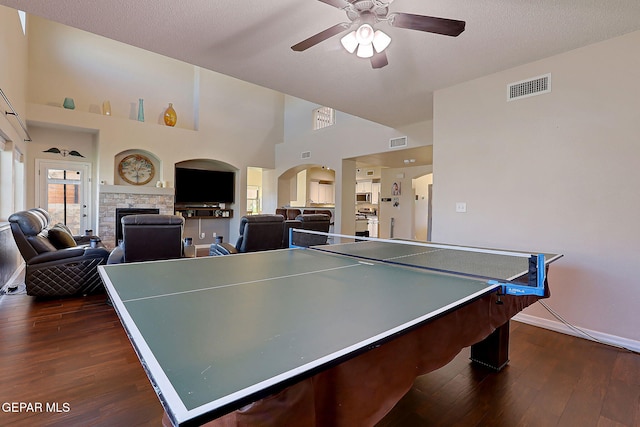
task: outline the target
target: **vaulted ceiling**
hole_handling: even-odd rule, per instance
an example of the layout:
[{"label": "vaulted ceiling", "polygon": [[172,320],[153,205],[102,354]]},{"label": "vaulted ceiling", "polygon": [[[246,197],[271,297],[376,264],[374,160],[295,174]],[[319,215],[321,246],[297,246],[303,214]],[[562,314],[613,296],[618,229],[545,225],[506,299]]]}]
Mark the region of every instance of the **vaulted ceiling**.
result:
[{"label": "vaulted ceiling", "polygon": [[303,52],[293,52],[291,46],[340,22],[350,22],[344,11],[318,0],[188,0],[103,0],[98,2],[83,0],[0,0],[1,4],[209,69],[389,126],[399,127],[432,118],[433,92],[438,89],[640,29],[640,0],[603,1],[599,0],[397,0],[390,2],[389,11],[441,17],[466,21],[466,29],[459,37],[452,37],[393,27],[382,22],[378,25],[393,39],[387,50],[388,65],[380,69],[372,69],[370,62],[344,50],[337,35]]}]

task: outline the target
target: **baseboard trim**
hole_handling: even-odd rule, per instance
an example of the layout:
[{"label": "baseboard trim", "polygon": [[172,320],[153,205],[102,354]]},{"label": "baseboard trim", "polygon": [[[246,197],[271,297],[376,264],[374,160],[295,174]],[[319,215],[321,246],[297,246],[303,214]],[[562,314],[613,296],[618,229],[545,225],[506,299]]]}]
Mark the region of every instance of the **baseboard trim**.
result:
[{"label": "baseboard trim", "polygon": [[24,276],[24,272],[26,268],[26,263],[23,261],[16,269],[12,274],[7,281],[2,287],[5,292],[9,288],[18,286],[24,282],[23,278]]},{"label": "baseboard trim", "polygon": [[[590,339],[575,331],[561,322],[542,318],[522,313],[518,313],[513,318],[513,320],[561,333],[585,339]],[[633,340],[584,328],[579,328],[587,333],[597,339],[601,343],[618,347],[622,347],[636,352],[640,352],[640,341]]]}]

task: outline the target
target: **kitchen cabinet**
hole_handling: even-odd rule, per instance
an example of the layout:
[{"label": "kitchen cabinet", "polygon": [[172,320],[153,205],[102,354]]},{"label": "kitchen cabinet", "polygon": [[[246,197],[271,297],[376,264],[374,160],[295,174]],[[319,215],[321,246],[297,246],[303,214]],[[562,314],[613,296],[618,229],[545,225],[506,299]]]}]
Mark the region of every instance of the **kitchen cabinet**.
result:
[{"label": "kitchen cabinet", "polygon": [[334,184],[329,184],[321,183],[317,181],[311,181],[309,184],[309,195],[308,199],[313,203],[324,204],[335,204],[335,199]]},{"label": "kitchen cabinet", "polygon": [[379,222],[378,217],[368,217],[367,222],[367,228],[369,232],[369,237],[373,237],[378,238]]},{"label": "kitchen cabinet", "polygon": [[371,193],[372,191],[372,181],[368,180],[364,181],[357,181],[356,184],[356,193]]},{"label": "kitchen cabinet", "polygon": [[372,183],[371,190],[372,195],[371,199],[371,203],[374,204],[379,204],[379,200],[381,185],[379,182],[375,182],[377,183]]}]

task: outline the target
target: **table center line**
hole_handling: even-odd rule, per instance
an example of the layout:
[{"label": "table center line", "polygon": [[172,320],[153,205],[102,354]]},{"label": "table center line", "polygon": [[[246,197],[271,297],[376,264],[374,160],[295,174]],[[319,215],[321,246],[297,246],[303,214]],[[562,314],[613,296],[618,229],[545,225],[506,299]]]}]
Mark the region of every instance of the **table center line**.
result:
[{"label": "table center line", "polygon": [[343,266],[305,272],[281,276],[277,276],[253,280],[228,284],[184,291],[174,292],[156,295],[134,298],[123,300],[123,303],[133,302],[179,295],[199,292],[243,285],[268,281],[284,279],[326,272],[339,270],[352,267],[367,265],[367,264],[360,262],[357,263]]}]

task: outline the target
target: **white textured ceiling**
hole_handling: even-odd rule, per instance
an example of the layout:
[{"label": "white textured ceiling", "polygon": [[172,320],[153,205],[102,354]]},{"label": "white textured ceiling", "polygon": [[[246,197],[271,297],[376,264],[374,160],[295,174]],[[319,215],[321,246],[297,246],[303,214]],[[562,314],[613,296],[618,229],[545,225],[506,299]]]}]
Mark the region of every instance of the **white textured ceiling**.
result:
[{"label": "white textured ceiling", "polygon": [[0,0],[1,4],[171,57],[386,125],[397,127],[432,118],[432,94],[435,90],[582,46],[640,29],[640,0],[395,0],[390,11],[442,17],[466,21],[466,30],[457,38],[383,26],[393,40],[387,51],[389,65],[375,71],[369,62],[344,52],[337,36],[303,52],[292,52],[291,46],[335,24],[348,21],[344,12],[317,0],[101,0]]}]

